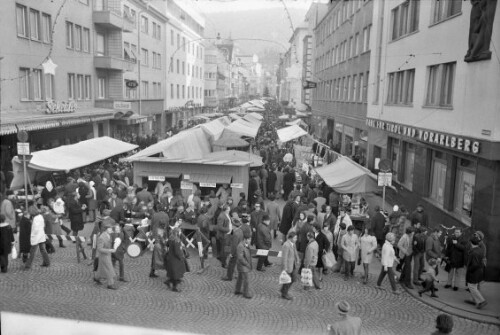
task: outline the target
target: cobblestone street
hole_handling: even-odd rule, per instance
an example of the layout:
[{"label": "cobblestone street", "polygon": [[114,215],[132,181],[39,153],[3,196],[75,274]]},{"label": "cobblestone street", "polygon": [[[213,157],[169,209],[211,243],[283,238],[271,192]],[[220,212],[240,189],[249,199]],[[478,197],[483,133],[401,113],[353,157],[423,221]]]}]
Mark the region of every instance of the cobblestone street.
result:
[{"label": "cobblestone street", "polygon": [[[363,334],[430,334],[434,329],[434,321],[438,311],[414,299],[405,292],[397,297],[389,291],[373,288],[374,278],[370,278],[372,284],[366,286],[356,281],[345,282],[338,274],[329,275],[324,278],[322,290],[304,291],[300,285],[294,283],[291,292],[295,298],[292,302],[281,299],[278,291],[279,259],[271,258],[274,265],[264,273],[252,272],[250,279],[255,298],[249,300],[233,295],[235,280],[231,283],[219,280],[226,273],[215,259],[209,259],[211,266],[202,274],[195,273],[199,266],[198,258],[195,254],[189,259],[193,271],[185,276],[182,293],[171,293],[163,283],[165,271],[156,271],[161,276],[153,279],[149,277],[150,253],[133,260],[126,255],[125,264],[129,283],[118,282],[120,290],[114,291],[95,285],[92,279],[92,268],[84,262],[77,265],[73,243],[65,242],[67,249],[58,249],[51,257],[52,263],[48,269],[40,267],[41,259],[38,254],[31,271],[23,270],[20,259],[11,262],[9,272],[0,276],[0,310],[48,316],[155,328],[209,334],[325,334],[327,325],[337,319],[333,304],[341,299],[350,301],[353,314],[363,318]],[[500,334],[497,327],[454,317],[456,334]]]}]

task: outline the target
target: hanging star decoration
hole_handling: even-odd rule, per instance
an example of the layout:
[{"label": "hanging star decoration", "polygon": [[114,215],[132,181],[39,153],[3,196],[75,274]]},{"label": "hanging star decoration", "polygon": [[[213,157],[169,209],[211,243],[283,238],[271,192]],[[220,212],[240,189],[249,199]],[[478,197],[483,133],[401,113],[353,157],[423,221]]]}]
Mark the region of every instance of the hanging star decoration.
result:
[{"label": "hanging star decoration", "polygon": [[47,74],[55,75],[55,69],[56,69],[58,65],[57,65],[53,62],[51,58],[48,58],[42,65],[44,73]]}]

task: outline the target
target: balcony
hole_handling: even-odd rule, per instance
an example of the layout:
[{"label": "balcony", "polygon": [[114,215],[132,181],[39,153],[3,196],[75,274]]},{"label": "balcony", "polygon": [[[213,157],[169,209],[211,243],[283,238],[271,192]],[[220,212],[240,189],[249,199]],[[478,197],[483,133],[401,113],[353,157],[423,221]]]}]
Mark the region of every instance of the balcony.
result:
[{"label": "balcony", "polygon": [[112,10],[94,10],[93,13],[93,21],[96,25],[100,25],[106,29],[115,29],[122,30],[125,32],[133,32],[135,28],[135,22],[130,18],[126,15],[122,16],[119,12]]},{"label": "balcony", "polygon": [[95,68],[105,69],[109,70],[126,71],[134,71],[135,66],[135,62],[127,60],[121,58],[117,58],[109,56],[94,56],[94,64]]}]

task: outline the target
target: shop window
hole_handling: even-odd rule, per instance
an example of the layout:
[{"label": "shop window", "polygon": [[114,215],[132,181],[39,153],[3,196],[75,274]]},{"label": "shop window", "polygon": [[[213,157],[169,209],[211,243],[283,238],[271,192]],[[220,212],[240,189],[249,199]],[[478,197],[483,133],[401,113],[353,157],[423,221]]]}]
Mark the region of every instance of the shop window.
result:
[{"label": "shop window", "polygon": [[433,154],[432,162],[431,166],[430,191],[429,197],[443,207],[444,202],[445,184],[446,178],[447,164],[445,159],[445,155],[441,152],[435,151]]},{"label": "shop window", "polygon": [[400,143],[399,139],[389,138],[391,142],[391,148],[390,157],[392,164],[392,170],[393,178],[394,180],[398,180],[400,179],[398,175],[399,171],[401,157],[400,148]]},{"label": "shop window", "polygon": [[465,159],[459,159],[457,163],[456,179],[455,184],[454,211],[463,218],[466,222],[470,222],[472,215],[472,209],[475,181],[475,166],[473,162]]},{"label": "shop window", "polygon": [[405,142],[404,145],[404,169],[404,173],[402,182],[408,189],[412,190],[413,184],[414,163],[415,159],[415,146],[414,144]]}]

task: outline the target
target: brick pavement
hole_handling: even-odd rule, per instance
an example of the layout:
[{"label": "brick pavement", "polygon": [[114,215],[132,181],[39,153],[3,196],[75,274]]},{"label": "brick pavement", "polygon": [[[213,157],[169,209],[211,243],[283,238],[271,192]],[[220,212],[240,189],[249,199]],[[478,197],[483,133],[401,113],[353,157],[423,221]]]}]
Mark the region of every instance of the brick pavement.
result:
[{"label": "brick pavement", "polygon": [[[209,260],[211,266],[201,275],[194,273],[200,266],[195,252],[189,260],[193,271],[186,276],[182,294],[170,292],[164,284],[165,271],[158,271],[159,278],[149,279],[150,253],[135,259],[125,258],[126,273],[130,280],[129,284],[118,282],[119,291],[112,291],[93,283],[91,267],[82,262],[77,265],[74,244],[65,241],[67,248],[62,250],[56,246],[56,254],[51,255],[52,265],[48,268],[40,268],[41,258],[39,254],[30,271],[23,270],[20,260],[12,261],[9,273],[0,275],[0,310],[81,320],[103,322],[207,334],[324,334],[328,323],[334,322],[337,318],[333,305],[341,299],[349,299],[354,314],[363,319],[363,334],[383,335],[400,334],[431,334],[438,311],[415,299],[406,293],[396,297],[388,290],[378,290],[369,285],[363,285],[357,280],[345,282],[338,274],[325,276],[322,290],[305,291],[295,283],[290,293],[296,298],[290,302],[280,298],[278,280],[280,267],[276,264],[263,273],[254,272],[250,275],[254,298],[249,300],[233,295],[235,282],[224,282],[219,279],[226,273],[214,258]],[[455,317],[455,334],[500,334],[500,330],[494,326]],[[279,264],[279,259],[271,258],[272,263]],[[91,231],[89,224],[84,231]]]}]

